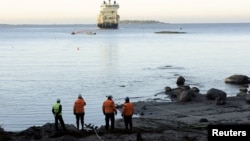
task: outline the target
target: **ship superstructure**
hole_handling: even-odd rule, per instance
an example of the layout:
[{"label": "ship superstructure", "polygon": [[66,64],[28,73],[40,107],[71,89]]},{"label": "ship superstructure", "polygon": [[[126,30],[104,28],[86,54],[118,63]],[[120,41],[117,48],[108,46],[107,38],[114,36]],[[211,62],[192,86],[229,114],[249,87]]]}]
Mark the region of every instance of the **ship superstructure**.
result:
[{"label": "ship superstructure", "polygon": [[103,2],[100,7],[101,9],[98,17],[97,26],[100,28],[114,28],[114,29],[118,28],[120,18],[117,12],[117,11],[119,8],[119,4],[117,4],[115,0],[113,3],[109,0],[109,2],[103,1]]}]

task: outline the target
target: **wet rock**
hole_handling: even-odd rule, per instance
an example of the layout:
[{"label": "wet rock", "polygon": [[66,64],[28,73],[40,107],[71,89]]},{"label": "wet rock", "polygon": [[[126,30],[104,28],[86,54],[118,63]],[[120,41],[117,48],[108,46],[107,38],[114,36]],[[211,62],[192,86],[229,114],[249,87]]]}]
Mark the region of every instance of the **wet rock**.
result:
[{"label": "wet rock", "polygon": [[165,88],[165,94],[166,94],[172,91],[171,87],[167,86]]},{"label": "wet rock", "polygon": [[247,94],[248,89],[245,87],[241,87],[239,90],[240,92],[235,95],[238,97],[245,98]]},{"label": "wet rock", "polygon": [[239,90],[239,91],[247,93],[248,89],[245,87],[241,87]]},{"label": "wet rock", "polygon": [[176,82],[177,86],[181,86],[185,84],[185,78],[182,76],[180,76],[178,77]]},{"label": "wet rock", "polygon": [[191,90],[196,93],[199,93],[200,92],[199,88],[195,87],[192,87]]},{"label": "wet rock", "polygon": [[236,94],[237,97],[245,98],[247,94],[246,92],[242,92],[242,91]]},{"label": "wet rock", "polygon": [[224,100],[222,99],[226,100],[227,94],[223,91],[218,89],[212,88],[209,90],[208,90],[206,95],[207,99],[212,100],[214,100],[219,97],[218,101],[219,100]]},{"label": "wet rock", "polygon": [[250,104],[250,94],[247,94],[246,97],[246,103],[249,104]]},{"label": "wet rock", "polygon": [[191,101],[192,97],[193,94],[194,96],[194,92],[190,90],[185,90],[181,92],[179,96],[180,97],[177,97],[180,102],[182,102]]},{"label": "wet rock", "polygon": [[234,75],[230,76],[225,79],[225,83],[236,84],[246,84],[250,83],[250,78],[248,76],[244,75]]},{"label": "wet rock", "polygon": [[209,121],[205,118],[202,118],[198,121],[202,123],[203,122],[207,122]]}]

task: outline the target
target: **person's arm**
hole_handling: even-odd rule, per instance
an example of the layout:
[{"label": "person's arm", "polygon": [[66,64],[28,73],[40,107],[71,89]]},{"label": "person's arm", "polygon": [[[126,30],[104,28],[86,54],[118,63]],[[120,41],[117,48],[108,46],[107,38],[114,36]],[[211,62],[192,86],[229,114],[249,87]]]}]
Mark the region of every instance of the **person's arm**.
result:
[{"label": "person's arm", "polygon": [[52,113],[55,114],[54,109],[52,106]]},{"label": "person's arm", "polygon": [[126,107],[125,106],[125,102],[122,107],[122,114],[120,115],[124,116],[125,111]]},{"label": "person's arm", "polygon": [[133,103],[132,104],[132,116],[134,113],[134,108],[135,110]]},{"label": "person's arm", "polygon": [[61,106],[60,104],[58,113],[55,114],[58,114],[62,112],[62,104]]},{"label": "person's arm", "polygon": [[117,110],[115,106],[115,103],[113,101],[113,109],[115,114],[117,114]]},{"label": "person's arm", "polygon": [[73,114],[76,115],[76,106],[74,102],[73,110]]},{"label": "person's arm", "polygon": [[83,98],[84,106],[86,106],[86,103],[84,99]]},{"label": "person's arm", "polygon": [[102,106],[103,113],[105,116],[105,101]]}]

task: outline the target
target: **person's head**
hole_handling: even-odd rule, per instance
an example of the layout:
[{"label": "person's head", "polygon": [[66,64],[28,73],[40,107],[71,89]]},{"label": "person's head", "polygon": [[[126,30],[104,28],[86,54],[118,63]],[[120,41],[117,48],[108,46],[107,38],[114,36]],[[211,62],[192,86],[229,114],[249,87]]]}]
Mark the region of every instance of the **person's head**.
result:
[{"label": "person's head", "polygon": [[79,93],[78,98],[82,98],[82,95],[80,94]]},{"label": "person's head", "polygon": [[111,100],[112,99],[112,95],[108,95],[107,98]]},{"label": "person's head", "polygon": [[57,102],[58,103],[60,103],[60,99],[58,97]]},{"label": "person's head", "polygon": [[129,102],[129,97],[126,97],[125,100],[125,102]]}]

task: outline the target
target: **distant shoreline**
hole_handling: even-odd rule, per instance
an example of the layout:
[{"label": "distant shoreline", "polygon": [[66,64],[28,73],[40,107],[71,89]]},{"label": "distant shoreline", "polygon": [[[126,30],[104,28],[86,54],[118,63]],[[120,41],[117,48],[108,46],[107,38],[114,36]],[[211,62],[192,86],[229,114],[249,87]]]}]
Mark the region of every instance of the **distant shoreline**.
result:
[{"label": "distant shoreline", "polygon": [[[229,23],[231,22],[227,23],[167,23],[158,21],[142,20],[122,20],[121,19],[120,24],[183,24],[188,25],[192,24],[194,25],[196,24],[201,25],[208,24],[212,25],[215,24],[219,25],[217,24],[250,24],[250,23],[240,23],[242,22],[236,23]],[[5,26],[25,26],[23,27],[28,26],[75,26],[92,25],[96,25],[96,23],[86,23],[66,24],[63,23],[59,24],[33,24],[25,23],[21,24],[21,23],[16,24],[12,24],[0,23],[0,26],[4,27]]]},{"label": "distant shoreline", "polygon": [[166,24],[166,23],[154,20],[122,20],[118,23],[123,24]]}]

